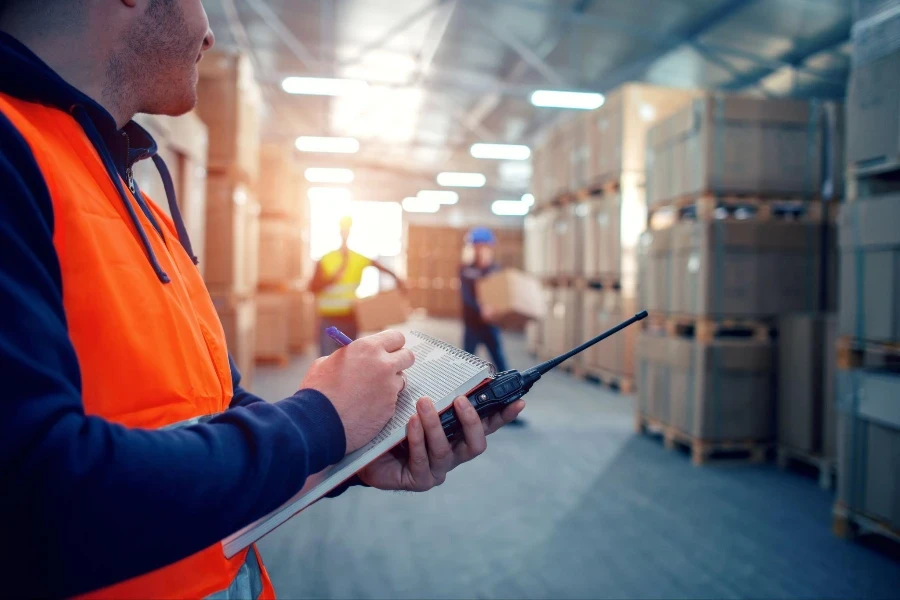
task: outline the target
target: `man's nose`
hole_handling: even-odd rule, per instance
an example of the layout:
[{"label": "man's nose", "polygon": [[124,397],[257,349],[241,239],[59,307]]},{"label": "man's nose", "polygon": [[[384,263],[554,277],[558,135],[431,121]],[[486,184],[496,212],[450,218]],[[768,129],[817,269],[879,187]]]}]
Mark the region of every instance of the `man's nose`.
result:
[{"label": "man's nose", "polygon": [[213,31],[209,28],[204,39],[203,46],[202,50],[205,52],[213,47],[215,43],[215,37]]}]

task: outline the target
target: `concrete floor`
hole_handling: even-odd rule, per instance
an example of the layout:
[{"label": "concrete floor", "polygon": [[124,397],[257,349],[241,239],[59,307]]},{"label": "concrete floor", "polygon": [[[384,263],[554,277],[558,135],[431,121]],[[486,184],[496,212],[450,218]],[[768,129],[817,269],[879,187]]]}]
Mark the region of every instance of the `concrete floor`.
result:
[{"label": "concrete floor", "polygon": [[[665,451],[659,441],[633,434],[632,400],[559,373],[545,377],[528,396],[527,427],[502,430],[490,438],[486,454],[450,474],[445,485],[425,494],[388,493],[370,489],[352,489],[337,499],[321,501],[274,532],[259,545],[280,598],[900,598],[900,562],[865,545],[838,540],[830,534],[831,495],[819,489],[813,479],[762,466],[693,467],[685,454]],[[312,356],[295,359],[288,369],[258,371],[253,391],[271,400],[292,394]],[[412,326],[459,345],[462,333],[457,323],[423,320]],[[511,365],[520,369],[531,365],[521,336],[506,336]]]}]

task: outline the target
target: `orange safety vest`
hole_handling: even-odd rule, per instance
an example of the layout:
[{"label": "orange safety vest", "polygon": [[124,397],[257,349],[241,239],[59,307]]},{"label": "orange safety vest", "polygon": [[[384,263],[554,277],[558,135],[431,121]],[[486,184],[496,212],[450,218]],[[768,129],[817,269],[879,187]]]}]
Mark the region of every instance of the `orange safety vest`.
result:
[{"label": "orange safety vest", "polygon": [[[100,157],[77,121],[64,111],[0,94],[0,110],[27,141],[49,189],[54,215],[53,241],[61,268],[64,305],[69,334],[78,357],[83,386],[82,397],[85,412],[133,428],[160,428],[225,411],[231,402],[233,387],[223,329],[198,270],[179,242],[172,220],[151,202],[147,202],[165,235],[162,240],[129,191],[129,199],[170,282],[162,285],[148,261],[135,228]],[[274,598],[274,591],[255,547],[226,559],[220,542],[171,565],[88,594],[98,598],[204,598],[214,594],[219,598],[253,597]]]}]

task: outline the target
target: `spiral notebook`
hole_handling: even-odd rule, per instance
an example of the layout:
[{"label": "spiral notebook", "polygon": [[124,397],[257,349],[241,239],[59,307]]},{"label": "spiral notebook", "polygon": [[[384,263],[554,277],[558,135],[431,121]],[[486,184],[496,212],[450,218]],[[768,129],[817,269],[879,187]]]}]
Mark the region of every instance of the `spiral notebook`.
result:
[{"label": "spiral notebook", "polygon": [[432,399],[439,414],[449,407],[457,396],[466,395],[494,373],[494,366],[481,359],[438,339],[416,331],[406,333],[406,347],[412,351],[416,359],[414,365],[405,371],[408,383],[399,396],[394,414],[388,423],[369,444],[345,456],[340,462],[309,478],[301,491],[279,508],[223,540],[224,554],[229,558],[270,532],[350,478],[367,465],[404,440],[406,436],[406,426],[411,416],[416,413],[415,403],[424,396]]}]

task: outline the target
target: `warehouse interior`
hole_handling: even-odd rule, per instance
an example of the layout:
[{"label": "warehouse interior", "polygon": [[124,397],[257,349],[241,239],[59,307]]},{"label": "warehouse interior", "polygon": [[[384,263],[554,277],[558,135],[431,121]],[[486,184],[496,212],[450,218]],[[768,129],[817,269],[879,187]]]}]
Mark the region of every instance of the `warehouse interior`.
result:
[{"label": "warehouse interior", "polygon": [[[890,598],[900,590],[900,1],[880,0],[202,0],[217,42],[199,64],[198,106],[182,118],[139,115],[173,174],[186,227],[245,388],[273,403],[292,394],[320,350],[320,307],[310,287],[319,260],[341,245],[342,218],[352,217],[348,247],[394,272],[402,283],[372,266],[363,271],[354,311],[360,332],[417,330],[462,348],[464,301],[460,268],[474,260],[473,228],[490,228],[495,261],[503,270],[478,283],[478,301],[494,313],[511,368],[522,370],[559,355],[644,310],[648,316],[562,364],[533,386],[522,419],[490,436],[487,451],[426,494],[407,494],[355,488],[310,506],[258,543],[278,596],[298,598]],[[151,199],[167,198],[156,169],[146,160],[135,169],[136,183]]]}]

